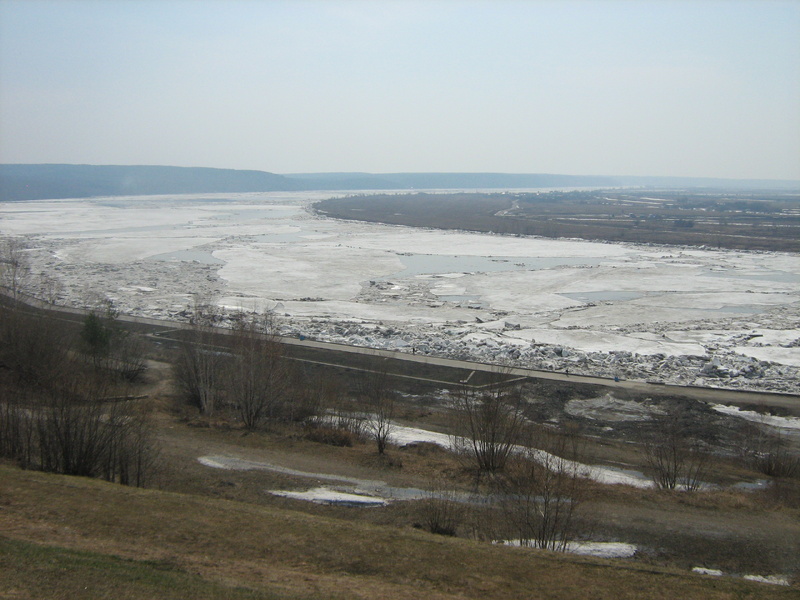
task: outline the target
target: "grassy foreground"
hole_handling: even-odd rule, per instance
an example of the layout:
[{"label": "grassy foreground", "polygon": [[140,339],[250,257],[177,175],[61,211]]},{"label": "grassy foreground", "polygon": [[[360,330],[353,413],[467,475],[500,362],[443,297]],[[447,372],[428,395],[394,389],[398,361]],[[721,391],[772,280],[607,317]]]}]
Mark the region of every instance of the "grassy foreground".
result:
[{"label": "grassy foreground", "polygon": [[511,599],[520,598],[666,599],[681,598],[798,598],[797,590],[725,578],[720,579],[614,561],[576,557],[441,537],[417,531],[347,522],[292,511],[197,496],[128,488],[99,481],[31,472],[0,464],[0,598],[362,598],[366,599],[449,598]]}]

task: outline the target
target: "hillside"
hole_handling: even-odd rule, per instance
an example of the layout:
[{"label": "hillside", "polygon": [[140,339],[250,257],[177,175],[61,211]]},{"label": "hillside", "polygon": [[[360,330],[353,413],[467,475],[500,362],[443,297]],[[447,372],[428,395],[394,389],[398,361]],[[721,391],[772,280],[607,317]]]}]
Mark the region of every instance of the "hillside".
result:
[{"label": "hillside", "polygon": [[[612,560],[495,545],[490,540],[514,538],[502,495],[491,499],[490,479],[480,483],[471,458],[436,443],[409,439],[451,439],[444,431],[457,431],[458,415],[442,404],[442,387],[464,375],[445,367],[407,377],[402,365],[385,362],[381,376],[370,357],[337,359],[337,352],[286,354],[295,366],[292,382],[305,381],[305,390],[283,408],[321,411],[325,405],[356,409],[352,396],[389,380],[397,393],[393,442],[382,456],[363,431],[333,427],[327,419],[273,419],[256,428],[246,429],[230,397],[203,415],[186,398],[180,359],[193,345],[177,345],[186,331],[138,323],[125,326],[148,347],[147,369],[136,381],[106,380],[104,372],[75,360],[70,344],[89,322],[63,314],[56,321],[29,310],[0,318],[0,392],[0,442],[33,439],[17,435],[35,418],[40,443],[50,423],[84,423],[91,431],[115,433],[94,475],[114,479],[108,468],[138,455],[148,489],[20,469],[10,459],[0,462],[0,598],[459,598],[506,599],[538,597],[555,599],[592,598],[725,598],[792,597],[798,589],[785,587],[797,571],[797,487],[794,479],[750,493],[730,485],[752,480],[754,474],[741,464],[717,456],[709,470],[710,482],[727,488],[695,494],[577,478],[566,493],[580,510],[580,539],[627,543],[635,554]],[[519,388],[542,420],[569,421],[570,431],[585,426],[580,459],[599,464],[644,468],[633,434],[647,428],[647,421],[633,420],[627,427],[613,414],[584,417],[567,412],[562,402],[594,399],[602,390],[577,382],[558,384],[532,381]],[[98,387],[76,388],[80,402],[47,405],[60,411],[43,410],[50,395],[31,400],[46,389],[59,390],[72,373],[78,386],[94,380]],[[234,357],[239,347],[231,335],[203,336],[203,347],[220,348],[202,355]],[[61,364],[60,377],[40,376],[34,386],[10,375],[27,373],[37,355],[50,370]],[[4,454],[35,468],[52,445],[24,446],[30,451]],[[767,585],[743,579],[748,574],[780,577],[783,585]],[[729,576],[714,579],[690,572],[696,566],[718,569]],[[696,406],[685,419],[700,428],[702,410]],[[720,438],[737,434],[737,427],[716,431]],[[333,492],[348,497],[316,502]],[[620,439],[604,430],[611,421]],[[233,394],[237,377],[224,384]],[[628,412],[633,401],[616,402]],[[537,442],[552,448],[542,432]],[[22,366],[13,356],[31,357]],[[484,387],[480,374],[471,383]]]},{"label": "hillside", "polygon": [[773,597],[794,598],[797,591],[738,580],[708,578],[667,569],[518,549],[301,513],[295,511],[184,494],[128,488],[99,481],[38,473],[5,466],[0,468],[0,596],[12,598],[131,598],[154,597],[187,598],[464,598],[505,599],[539,597],[573,599],[591,590],[592,598],[701,598],[708,599]]},{"label": "hillside", "polygon": [[22,200],[103,196],[228,192],[253,192],[295,189],[293,182],[279,175],[258,171],[243,171],[223,169],[144,166],[44,165],[0,165],[0,200]]}]

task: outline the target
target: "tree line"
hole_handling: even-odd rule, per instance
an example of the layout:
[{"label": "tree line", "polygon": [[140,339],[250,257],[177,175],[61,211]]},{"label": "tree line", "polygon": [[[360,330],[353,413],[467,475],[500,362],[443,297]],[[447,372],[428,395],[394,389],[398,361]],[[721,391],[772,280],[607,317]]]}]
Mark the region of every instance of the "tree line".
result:
[{"label": "tree line", "polygon": [[0,304],[0,456],[16,461],[21,467],[63,474],[95,477],[128,485],[145,486],[152,477],[158,454],[153,436],[148,405],[130,400],[131,385],[145,368],[135,338],[115,326],[111,317],[90,313],[78,330],[57,319],[27,312],[19,304],[4,302]]}]

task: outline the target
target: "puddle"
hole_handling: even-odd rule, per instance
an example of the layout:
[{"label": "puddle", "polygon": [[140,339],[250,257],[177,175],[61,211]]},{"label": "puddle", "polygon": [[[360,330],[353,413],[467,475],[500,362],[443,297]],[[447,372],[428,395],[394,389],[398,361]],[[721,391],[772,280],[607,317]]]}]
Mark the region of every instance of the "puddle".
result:
[{"label": "puddle", "polygon": [[[435,498],[449,498],[464,502],[473,502],[474,498],[470,494],[454,492],[444,492],[440,493],[416,488],[390,486],[386,482],[339,475],[296,470],[264,462],[251,461],[237,458],[216,455],[197,458],[199,463],[209,467],[228,470],[262,470],[320,481],[334,482],[341,485],[329,487],[319,487],[301,492],[297,491],[268,490],[268,493],[306,500],[334,504],[349,504],[356,505],[386,503],[391,501],[416,500]],[[343,498],[340,494],[345,494],[351,497]]]}]

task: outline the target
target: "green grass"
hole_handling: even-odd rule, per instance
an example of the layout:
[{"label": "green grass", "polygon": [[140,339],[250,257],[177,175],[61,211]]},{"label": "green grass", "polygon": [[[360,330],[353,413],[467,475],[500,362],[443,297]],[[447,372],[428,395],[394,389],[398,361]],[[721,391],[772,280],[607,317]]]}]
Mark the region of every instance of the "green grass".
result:
[{"label": "green grass", "polygon": [[81,551],[43,545],[24,541],[0,538],[0,598],[49,598],[92,599],[103,598],[126,599],[160,598],[189,599],[271,600],[283,597],[236,586],[228,586],[186,572],[166,561],[139,561],[88,551]]}]

